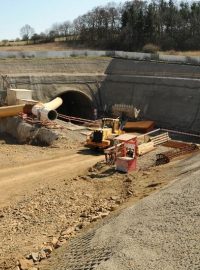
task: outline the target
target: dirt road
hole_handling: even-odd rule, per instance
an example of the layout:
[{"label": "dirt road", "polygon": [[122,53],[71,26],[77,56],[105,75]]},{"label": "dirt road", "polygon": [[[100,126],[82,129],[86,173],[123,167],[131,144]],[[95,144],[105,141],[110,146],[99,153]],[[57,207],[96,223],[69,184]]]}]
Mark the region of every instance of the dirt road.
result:
[{"label": "dirt road", "polygon": [[74,177],[85,172],[89,167],[93,165],[104,158],[101,156],[96,156],[79,154],[75,152],[68,153],[64,152],[62,154],[53,156],[52,155],[48,158],[37,158],[37,161],[33,161],[25,165],[21,165],[0,169],[0,207],[5,206],[21,198],[24,194],[31,193],[38,185],[46,183],[54,182],[58,179],[69,177]]}]

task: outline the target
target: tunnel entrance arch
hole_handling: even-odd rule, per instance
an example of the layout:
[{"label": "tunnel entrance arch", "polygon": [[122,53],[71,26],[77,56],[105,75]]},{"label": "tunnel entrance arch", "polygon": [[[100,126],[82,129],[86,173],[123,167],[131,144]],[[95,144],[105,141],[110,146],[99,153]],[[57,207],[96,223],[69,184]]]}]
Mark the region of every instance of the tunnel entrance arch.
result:
[{"label": "tunnel entrance arch", "polygon": [[63,102],[63,103],[57,110],[58,113],[71,116],[83,118],[88,119],[93,119],[94,105],[91,98],[83,92],[75,90],[69,90],[57,95],[62,98]]}]

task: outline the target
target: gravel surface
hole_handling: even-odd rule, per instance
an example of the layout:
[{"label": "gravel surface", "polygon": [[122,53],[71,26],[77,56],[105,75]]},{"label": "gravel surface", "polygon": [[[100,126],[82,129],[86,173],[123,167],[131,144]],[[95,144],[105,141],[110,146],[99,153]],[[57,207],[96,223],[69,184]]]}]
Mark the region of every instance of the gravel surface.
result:
[{"label": "gravel surface", "polygon": [[199,190],[200,186],[199,175],[199,154],[177,164],[178,174],[176,181],[171,184],[167,187],[140,201],[133,206],[121,212],[119,216],[109,219],[102,225],[79,238],[72,240],[68,247],[63,249],[57,262],[57,265],[53,264],[51,269],[70,270],[76,269],[117,270],[129,270],[133,269],[142,270],[146,269],[150,270],[163,269],[170,270],[187,269],[200,269],[200,258],[199,254],[200,242],[200,205]]},{"label": "gravel surface", "polygon": [[[199,175],[199,154],[191,159],[189,159],[180,166],[180,175],[178,180],[174,184],[160,192],[149,197],[143,200],[133,207],[126,210],[118,217],[98,231],[93,241],[98,241],[102,245],[110,245],[114,253],[112,259],[97,269],[131,269],[163,269],[200,269],[200,258],[199,254],[200,242],[200,205],[199,190],[200,186]],[[115,237],[113,237],[113,230],[115,233]]]}]

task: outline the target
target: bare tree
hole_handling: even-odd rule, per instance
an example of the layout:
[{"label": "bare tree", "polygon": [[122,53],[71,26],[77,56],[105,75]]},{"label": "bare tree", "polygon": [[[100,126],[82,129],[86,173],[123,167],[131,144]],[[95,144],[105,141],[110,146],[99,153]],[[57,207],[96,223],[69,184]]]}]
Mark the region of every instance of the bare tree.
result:
[{"label": "bare tree", "polygon": [[66,37],[66,36],[70,34],[71,30],[71,28],[72,26],[70,21],[66,21],[64,22],[60,25],[60,29],[62,33],[62,35]]},{"label": "bare tree", "polygon": [[51,26],[50,31],[52,33],[54,33],[55,37],[59,37],[61,33],[61,24],[59,23],[55,23]]},{"label": "bare tree", "polygon": [[32,37],[35,31],[34,32],[34,28],[33,28],[29,25],[27,24],[23,26],[20,30],[20,35],[22,38],[22,39],[27,41],[27,45],[29,40],[31,37]]}]

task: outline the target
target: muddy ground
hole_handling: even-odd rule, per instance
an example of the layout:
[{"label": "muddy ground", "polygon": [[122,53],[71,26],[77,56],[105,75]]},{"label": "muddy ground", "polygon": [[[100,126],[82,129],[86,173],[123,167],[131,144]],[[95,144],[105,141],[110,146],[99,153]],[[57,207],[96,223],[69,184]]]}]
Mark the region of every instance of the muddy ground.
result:
[{"label": "muddy ground", "polygon": [[104,161],[104,156],[84,149],[82,139],[72,146],[72,135],[68,144],[66,140],[62,140],[53,147],[42,147],[27,145],[19,145],[6,135],[0,137],[0,156],[1,160],[0,169],[0,269],[20,269],[16,262],[23,258],[28,258],[32,264],[34,258],[36,270],[40,267],[40,260],[46,259],[54,248],[58,248],[66,243],[68,239],[94,225],[102,219],[154,192],[173,181],[176,176],[176,171],[173,166],[173,162],[167,165],[155,167],[155,154],[167,149],[162,146],[144,156],[139,158],[137,171],[127,174],[116,172],[114,167],[107,166]]}]

